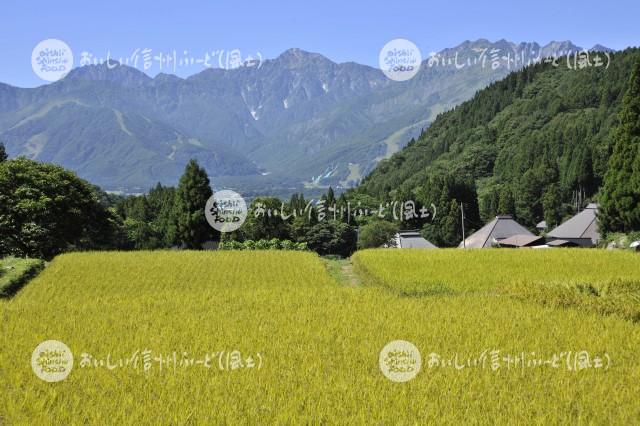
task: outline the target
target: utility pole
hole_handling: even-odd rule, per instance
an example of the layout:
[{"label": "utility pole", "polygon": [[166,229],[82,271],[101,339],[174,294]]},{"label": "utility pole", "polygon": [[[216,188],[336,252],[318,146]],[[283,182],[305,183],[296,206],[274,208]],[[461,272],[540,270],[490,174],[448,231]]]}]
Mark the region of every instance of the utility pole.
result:
[{"label": "utility pole", "polygon": [[461,224],[462,228],[463,244],[463,248],[466,249],[465,227],[464,222],[464,213],[463,204],[461,201],[460,205],[461,213]]}]

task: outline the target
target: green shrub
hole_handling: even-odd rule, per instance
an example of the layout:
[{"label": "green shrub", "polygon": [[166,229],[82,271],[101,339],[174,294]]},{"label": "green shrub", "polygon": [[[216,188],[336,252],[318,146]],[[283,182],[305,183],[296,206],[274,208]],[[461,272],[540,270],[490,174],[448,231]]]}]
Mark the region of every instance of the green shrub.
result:
[{"label": "green shrub", "polygon": [[255,241],[253,240],[247,240],[243,242],[235,241],[224,241],[220,243],[219,248],[221,250],[279,250],[302,251],[308,250],[307,243],[296,243],[289,240],[280,240],[275,238],[270,240],[263,239]]},{"label": "green shrub", "polygon": [[365,248],[376,248],[381,247],[386,244],[390,245],[394,244],[394,238],[399,228],[397,224],[386,221],[375,221],[368,224],[361,226],[358,235],[358,248],[364,249]]}]

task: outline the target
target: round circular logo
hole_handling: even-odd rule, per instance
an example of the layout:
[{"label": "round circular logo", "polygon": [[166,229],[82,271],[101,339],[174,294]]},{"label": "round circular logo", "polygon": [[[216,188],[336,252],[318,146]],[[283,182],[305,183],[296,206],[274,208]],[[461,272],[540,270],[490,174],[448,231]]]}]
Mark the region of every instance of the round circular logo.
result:
[{"label": "round circular logo", "polygon": [[70,373],[73,367],[73,355],[69,347],[60,341],[52,340],[48,340],[39,344],[35,349],[32,354],[31,362],[32,368],[37,377],[48,382],[57,382],[65,379]]},{"label": "round circular logo", "polygon": [[43,80],[51,82],[59,80],[71,71],[74,60],[72,51],[66,43],[60,40],[54,39],[48,39],[40,42],[32,51],[31,61],[33,70],[37,76]]},{"label": "round circular logo", "polygon": [[390,79],[396,81],[405,81],[411,79],[419,72],[422,61],[421,53],[417,46],[409,40],[403,39],[394,39],[386,44],[379,53],[379,65],[384,74]]},{"label": "round circular logo", "polygon": [[222,190],[214,193],[207,202],[205,208],[205,214],[207,221],[212,227],[220,232],[231,232],[237,230],[246,220],[248,209],[245,201],[242,196],[235,192],[230,190]]},{"label": "round circular logo", "polygon": [[396,382],[406,382],[414,378],[420,372],[422,361],[420,353],[417,347],[410,342],[402,340],[396,340],[388,343],[381,351],[379,357],[379,367],[383,374],[390,380]]}]

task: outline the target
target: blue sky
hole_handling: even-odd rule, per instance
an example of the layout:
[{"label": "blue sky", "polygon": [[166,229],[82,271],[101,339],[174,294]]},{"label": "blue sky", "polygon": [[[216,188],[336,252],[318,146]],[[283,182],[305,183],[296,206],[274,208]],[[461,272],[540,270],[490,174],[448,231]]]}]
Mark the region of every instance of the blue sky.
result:
[{"label": "blue sky", "polygon": [[[44,84],[31,70],[31,51],[42,39],[55,38],[65,41],[73,50],[76,66],[81,52],[88,52],[97,57],[106,57],[108,50],[113,58],[130,57],[136,49],[150,48],[153,54],[177,52],[195,59],[204,57],[205,52],[240,50],[243,57],[261,55],[265,58],[273,58],[288,48],[297,47],[322,54],[337,62],[353,61],[375,66],[381,47],[389,40],[400,37],[412,40],[425,55],[470,39],[486,38],[493,41],[504,38],[514,42],[535,41],[544,44],[552,40],[571,40],[578,45],[589,48],[597,42],[616,49],[640,45],[640,3],[636,0],[612,1],[540,1],[524,4],[514,1],[469,2],[451,1],[388,1],[384,2],[337,0],[313,1],[216,1],[212,0],[154,1],[29,1],[4,0],[0,17],[0,40],[3,56],[0,69],[0,82],[27,88]],[[186,76],[202,71],[202,65],[178,67],[177,75]],[[153,76],[161,70],[155,63],[147,72]]]}]

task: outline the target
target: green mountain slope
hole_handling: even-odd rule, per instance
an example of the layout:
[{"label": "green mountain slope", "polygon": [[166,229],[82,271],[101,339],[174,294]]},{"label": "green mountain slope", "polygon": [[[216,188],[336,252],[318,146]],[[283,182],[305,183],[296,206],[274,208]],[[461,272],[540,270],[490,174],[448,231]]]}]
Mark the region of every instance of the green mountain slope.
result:
[{"label": "green mountain slope", "polygon": [[[383,160],[373,172],[363,180],[355,193],[368,194],[380,200],[397,198],[398,194],[409,194],[419,202],[427,204],[434,201],[432,186],[438,176],[446,176],[469,182],[477,191],[477,204],[469,209],[479,211],[480,216],[472,226],[476,227],[497,213],[512,213],[524,224],[531,227],[544,218],[552,225],[569,213],[576,199],[595,198],[600,187],[612,149],[612,132],[616,125],[621,102],[634,64],[640,60],[640,49],[629,49],[612,55],[609,66],[569,69],[565,58],[556,65],[541,63],[516,72],[480,91],[470,100],[439,116],[420,138],[387,160]],[[446,213],[448,206],[439,206]]]}]

